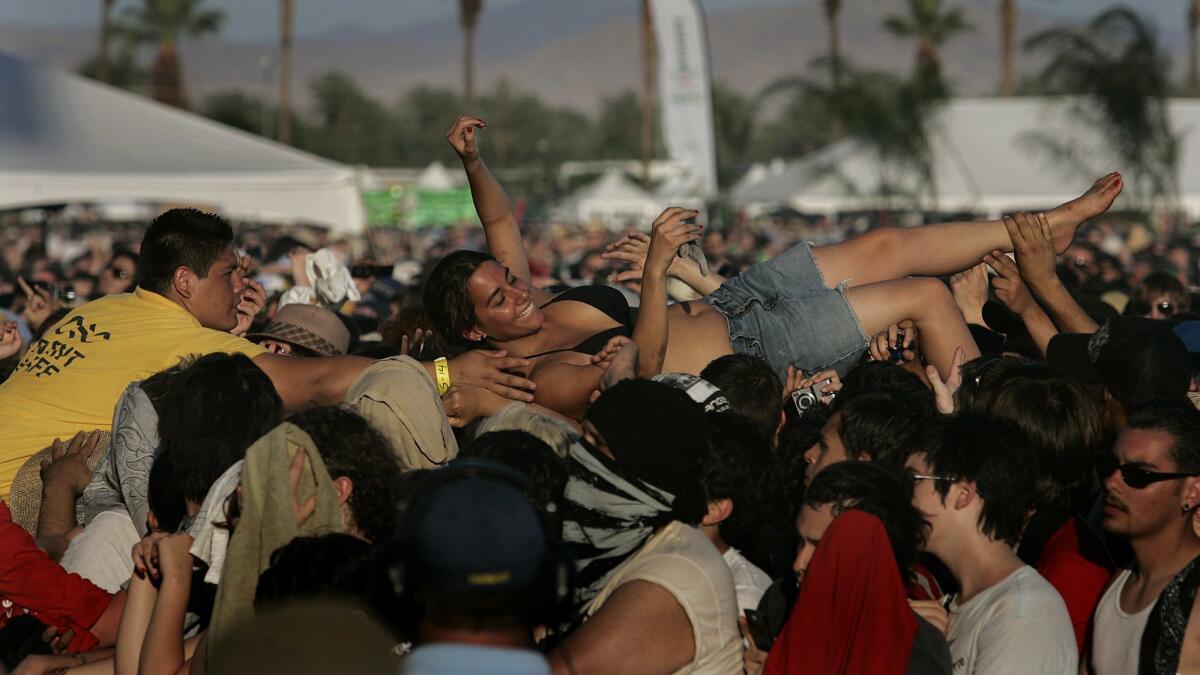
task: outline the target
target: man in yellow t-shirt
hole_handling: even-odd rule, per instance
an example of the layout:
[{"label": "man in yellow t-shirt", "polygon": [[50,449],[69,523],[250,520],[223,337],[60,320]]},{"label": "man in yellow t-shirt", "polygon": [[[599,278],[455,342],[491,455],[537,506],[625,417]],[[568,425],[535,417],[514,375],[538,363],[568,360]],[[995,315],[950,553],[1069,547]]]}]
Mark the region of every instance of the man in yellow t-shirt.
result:
[{"label": "man in yellow t-shirt", "polygon": [[[158,216],[146,230],[140,252],[139,284],[133,293],[103,297],[75,309],[28,348],[12,376],[0,385],[0,499],[6,498],[16,472],[28,458],[58,438],[67,438],[81,430],[110,430],[115,403],[127,385],[177,363],[181,357],[219,352],[240,353],[249,356],[271,379],[287,409],[313,404],[337,406],[370,359],[353,356],[301,359],[275,355],[229,332],[237,324],[237,309],[246,288],[229,224],[219,217],[192,209],[172,209]],[[450,361],[450,375],[457,385],[473,385],[520,400],[532,400],[525,392],[510,388],[533,389],[530,381],[501,371],[529,365],[527,361],[477,351]],[[435,378],[433,363],[423,364],[431,380]]]}]

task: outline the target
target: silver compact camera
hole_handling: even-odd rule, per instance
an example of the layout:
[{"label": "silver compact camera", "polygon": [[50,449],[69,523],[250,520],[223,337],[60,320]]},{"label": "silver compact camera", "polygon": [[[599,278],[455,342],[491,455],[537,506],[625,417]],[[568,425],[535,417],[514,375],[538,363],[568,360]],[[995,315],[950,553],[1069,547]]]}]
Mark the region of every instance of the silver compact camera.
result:
[{"label": "silver compact camera", "polygon": [[833,398],[834,394],[825,392],[825,389],[832,383],[832,379],[829,378],[822,381],[815,383],[811,386],[795,390],[791,394],[793,404],[798,415],[802,416],[819,404]]}]

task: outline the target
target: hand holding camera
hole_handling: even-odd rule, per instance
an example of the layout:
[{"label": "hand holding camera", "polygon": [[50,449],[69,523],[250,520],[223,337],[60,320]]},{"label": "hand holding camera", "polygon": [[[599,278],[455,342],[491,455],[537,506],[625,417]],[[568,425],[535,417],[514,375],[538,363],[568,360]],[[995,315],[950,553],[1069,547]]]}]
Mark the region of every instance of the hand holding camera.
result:
[{"label": "hand holding camera", "polygon": [[797,415],[803,416],[818,405],[830,405],[842,387],[842,384],[836,370],[827,370],[807,375],[801,370],[789,366],[787,381],[784,388],[785,404],[789,397]]}]

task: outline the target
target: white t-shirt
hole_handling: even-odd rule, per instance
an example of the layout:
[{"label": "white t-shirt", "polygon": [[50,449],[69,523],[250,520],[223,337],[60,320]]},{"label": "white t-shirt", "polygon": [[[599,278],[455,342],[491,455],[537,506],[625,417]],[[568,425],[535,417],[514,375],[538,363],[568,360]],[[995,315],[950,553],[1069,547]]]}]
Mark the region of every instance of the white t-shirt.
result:
[{"label": "white t-shirt", "polygon": [[673,595],[686,614],[692,627],[695,650],[694,661],[676,672],[694,675],[736,675],[742,673],[742,643],[737,622],[737,603],[731,573],[714,545],[699,529],[675,521],[667,525],[654,535],[632,556],[616,568],[609,580],[587,607],[587,616],[593,616],[620,586],[631,581],[641,580],[656,584]]},{"label": "white t-shirt", "polygon": [[723,558],[732,573],[737,599],[739,615],[744,614],[747,609],[755,610],[765,592],[770,586],[772,582],[771,578],[759,568],[741,555],[739,551],[731,547],[723,554]]},{"label": "white t-shirt", "polygon": [[1143,609],[1135,614],[1129,614],[1122,610],[1120,603],[1121,592],[1132,574],[1132,570],[1123,570],[1117,575],[1100,600],[1094,613],[1093,636],[1091,647],[1091,672],[1095,675],[1121,675],[1138,672],[1141,639],[1149,616],[1155,604],[1151,602]]},{"label": "white t-shirt", "polygon": [[141,539],[128,512],[120,508],[99,513],[70,543],[61,561],[61,565],[69,572],[76,573],[110,593],[115,593],[130,579],[133,569],[131,549]]},{"label": "white t-shirt", "polygon": [[1076,675],[1078,668],[1078,653],[1072,625],[1065,603],[1054,588],[1029,566],[1022,566],[1003,580],[962,604],[952,603],[949,609],[951,618],[948,639],[954,675]]}]

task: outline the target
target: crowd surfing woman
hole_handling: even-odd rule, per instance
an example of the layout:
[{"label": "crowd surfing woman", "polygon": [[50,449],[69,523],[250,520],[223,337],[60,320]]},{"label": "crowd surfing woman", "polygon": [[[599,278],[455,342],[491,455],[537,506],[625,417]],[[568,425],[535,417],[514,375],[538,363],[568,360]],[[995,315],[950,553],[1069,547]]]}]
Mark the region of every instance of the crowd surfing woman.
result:
[{"label": "crowd surfing woman", "polygon": [[[445,136],[463,163],[488,246],[488,253],[461,250],[444,257],[432,270],[424,291],[424,307],[442,338],[459,349],[489,346],[532,361],[528,377],[536,385],[533,402],[579,421],[614,354],[631,338],[638,348],[636,375],[646,378],[660,372],[699,373],[712,359],[735,352],[763,357],[784,381],[790,365],[810,373],[832,368],[843,375],[867,349],[870,338],[907,319],[915,323],[930,372],[946,379],[954,364],[980,355],[948,288],[934,277],[968,269],[994,250],[1012,251],[1008,220],[935,224],[912,229],[880,228],[838,244],[816,247],[805,242],[726,281],[712,274],[699,283],[707,294],[699,301],[667,305],[667,275],[683,276],[687,263],[675,255],[681,245],[701,239],[701,228],[693,223],[698,212],[675,207],[664,210],[654,223],[641,272],[641,304],[635,319],[618,289],[584,285],[555,296],[534,287],[520,229],[505,193],[480,156],[474,135],[488,125],[481,119],[460,116]],[[1106,211],[1124,186],[1119,173],[1102,177],[1082,196],[1039,215],[1038,219],[1060,253],[1068,247],[1079,224]]]}]

